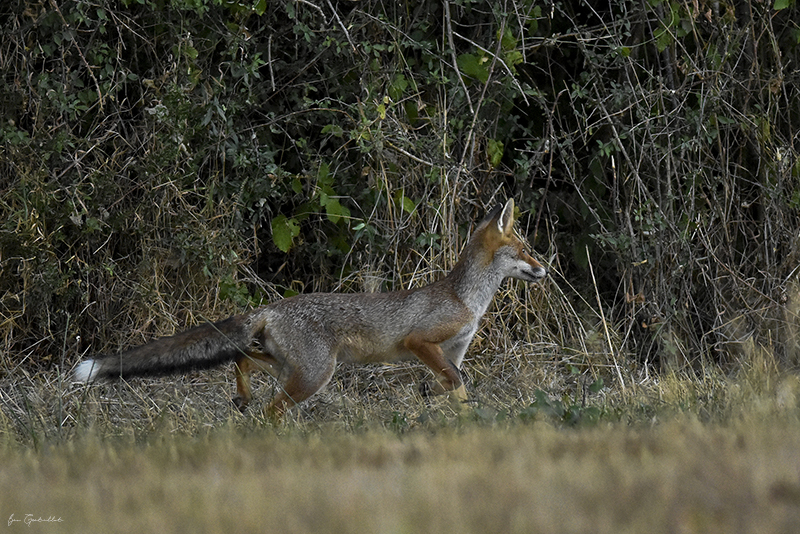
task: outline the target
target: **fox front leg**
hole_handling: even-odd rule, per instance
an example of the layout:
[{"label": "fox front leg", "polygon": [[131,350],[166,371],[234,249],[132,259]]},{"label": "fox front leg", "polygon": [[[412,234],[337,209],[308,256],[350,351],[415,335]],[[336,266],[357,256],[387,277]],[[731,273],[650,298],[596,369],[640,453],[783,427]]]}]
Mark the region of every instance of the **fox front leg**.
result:
[{"label": "fox front leg", "polygon": [[465,386],[463,383],[458,387],[448,392],[449,401],[452,409],[457,412],[461,411],[468,398]]},{"label": "fox front leg", "polygon": [[461,411],[464,405],[468,400],[468,396],[465,385],[462,383],[457,387],[453,389],[445,389],[440,380],[437,380],[432,384],[426,381],[419,384],[419,392],[424,397],[435,396],[446,394],[448,397],[449,403],[452,409],[457,412]]},{"label": "fox front leg", "polygon": [[421,394],[426,395],[433,394],[438,395],[446,393],[454,410],[459,412],[467,398],[466,389],[461,378],[460,370],[454,363],[445,357],[442,349],[438,344],[429,342],[419,337],[409,336],[405,341],[406,347],[412,352],[435,373],[437,380],[432,387],[424,383],[421,387]]}]

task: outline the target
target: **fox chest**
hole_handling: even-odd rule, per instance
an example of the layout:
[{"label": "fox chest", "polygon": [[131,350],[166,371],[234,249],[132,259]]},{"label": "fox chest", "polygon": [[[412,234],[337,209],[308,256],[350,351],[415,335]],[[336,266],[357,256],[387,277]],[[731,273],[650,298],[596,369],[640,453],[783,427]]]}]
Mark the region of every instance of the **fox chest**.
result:
[{"label": "fox chest", "polygon": [[477,332],[479,324],[479,320],[475,320],[466,325],[454,336],[444,341],[440,345],[446,357],[459,367],[469,345]]}]

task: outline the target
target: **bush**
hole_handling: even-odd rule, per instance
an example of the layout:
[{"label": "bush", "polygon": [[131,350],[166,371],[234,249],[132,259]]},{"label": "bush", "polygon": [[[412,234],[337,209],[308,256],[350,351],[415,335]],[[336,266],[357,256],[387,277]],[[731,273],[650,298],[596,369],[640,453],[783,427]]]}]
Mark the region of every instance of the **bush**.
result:
[{"label": "bush", "polygon": [[3,35],[0,141],[2,227],[0,273],[4,372],[24,361],[33,369],[85,351],[111,350],[296,291],[388,289],[429,281],[453,263],[473,222],[493,203],[513,194],[522,210],[521,225],[536,249],[552,263],[554,280],[527,335],[580,349],[584,363],[592,361],[595,348],[630,372],[657,364],[674,368],[746,362],[756,349],[772,351],[788,364],[797,362],[794,328],[797,208],[798,41],[797,8],[792,2],[696,4],[615,0],[600,7],[579,2],[485,1],[236,2],[227,0],[113,0],[33,3],[13,0],[0,9]]}]

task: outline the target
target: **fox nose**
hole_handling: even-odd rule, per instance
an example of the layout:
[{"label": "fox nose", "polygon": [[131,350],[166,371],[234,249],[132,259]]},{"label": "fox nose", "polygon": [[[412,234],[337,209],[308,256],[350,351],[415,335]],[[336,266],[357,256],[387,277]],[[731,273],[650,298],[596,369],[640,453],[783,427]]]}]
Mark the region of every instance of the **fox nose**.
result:
[{"label": "fox nose", "polygon": [[544,267],[540,266],[533,269],[532,272],[533,276],[538,279],[542,279],[546,277],[548,274],[548,270]]}]

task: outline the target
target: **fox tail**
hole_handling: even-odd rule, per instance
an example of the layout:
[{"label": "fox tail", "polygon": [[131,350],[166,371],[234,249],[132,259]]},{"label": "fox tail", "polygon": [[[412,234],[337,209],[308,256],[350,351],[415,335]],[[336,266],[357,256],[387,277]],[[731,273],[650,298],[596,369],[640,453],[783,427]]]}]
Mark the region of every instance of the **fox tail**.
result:
[{"label": "fox tail", "polygon": [[251,345],[253,330],[252,325],[253,321],[250,315],[237,315],[216,323],[206,323],[173,336],[156,339],[143,345],[118,354],[102,355],[82,361],[74,371],[74,380],[78,382],[89,382],[102,378],[123,378],[152,375],[163,375],[217,366],[237,358]]}]

